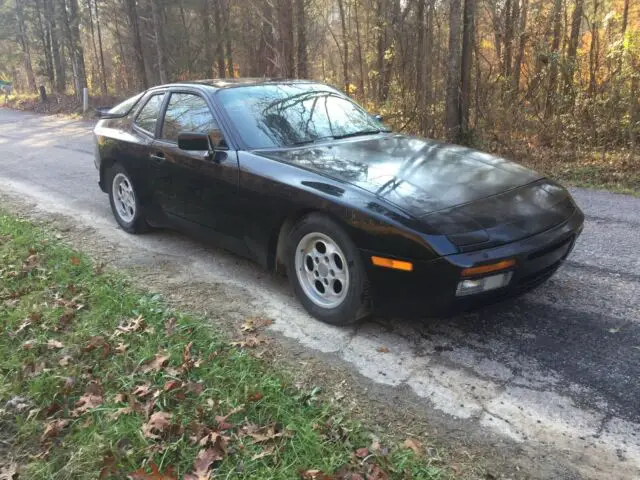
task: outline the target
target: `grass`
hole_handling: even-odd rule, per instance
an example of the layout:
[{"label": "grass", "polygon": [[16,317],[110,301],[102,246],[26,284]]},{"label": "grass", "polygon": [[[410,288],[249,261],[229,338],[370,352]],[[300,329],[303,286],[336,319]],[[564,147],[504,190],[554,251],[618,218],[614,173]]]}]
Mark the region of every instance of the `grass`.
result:
[{"label": "grass", "polygon": [[0,337],[0,411],[0,440],[10,443],[12,463],[0,468],[0,477],[18,467],[20,478],[49,480],[111,478],[168,479],[244,478],[249,479],[440,479],[448,476],[436,452],[427,456],[417,440],[394,445],[390,438],[373,441],[365,426],[349,419],[340,411],[319,401],[315,391],[305,391],[295,387],[283,372],[275,371],[253,356],[251,346],[269,341],[261,331],[269,319],[247,319],[245,339],[234,346],[211,328],[205,318],[168,310],[160,297],[143,291],[117,272],[105,271],[86,257],[61,244],[48,231],[0,212],[0,315],[4,331]]}]

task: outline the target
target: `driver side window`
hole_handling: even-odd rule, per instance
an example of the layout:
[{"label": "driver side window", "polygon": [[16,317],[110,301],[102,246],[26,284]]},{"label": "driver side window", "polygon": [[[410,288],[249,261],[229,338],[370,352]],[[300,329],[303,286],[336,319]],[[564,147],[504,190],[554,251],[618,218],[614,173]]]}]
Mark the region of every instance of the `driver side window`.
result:
[{"label": "driver side window", "polygon": [[186,93],[172,93],[166,111],[162,128],[161,139],[176,142],[180,133],[205,133],[210,135],[219,128],[205,100],[198,95]]}]

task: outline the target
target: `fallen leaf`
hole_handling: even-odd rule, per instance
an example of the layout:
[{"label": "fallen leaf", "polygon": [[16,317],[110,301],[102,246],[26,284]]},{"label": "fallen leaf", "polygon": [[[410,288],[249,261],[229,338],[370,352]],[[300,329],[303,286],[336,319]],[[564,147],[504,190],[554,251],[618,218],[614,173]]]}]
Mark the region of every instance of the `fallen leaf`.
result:
[{"label": "fallen leaf", "polygon": [[161,438],[161,435],[166,432],[170,425],[170,421],[172,417],[172,414],[168,412],[162,412],[154,412],[147,423],[143,425],[142,430],[144,436],[148,438],[157,439]]},{"label": "fallen leaf", "polygon": [[211,478],[209,470],[210,466],[215,462],[224,459],[224,452],[214,447],[210,448],[202,449],[199,451],[194,463],[194,469],[192,473],[188,474],[183,478],[186,480],[207,480]]},{"label": "fallen leaf", "polygon": [[11,462],[8,464],[0,466],[0,480],[17,480],[19,477],[18,466],[15,462]]},{"label": "fallen leaf", "polygon": [[45,429],[40,438],[41,442],[44,442],[49,439],[58,436],[61,430],[65,428],[70,422],[69,420],[65,419],[56,419],[49,422],[45,425]]},{"label": "fallen leaf", "polygon": [[71,416],[77,417],[102,404],[103,402],[103,396],[93,393],[86,393],[76,402],[75,406],[76,408],[71,412]]},{"label": "fallen leaf", "polygon": [[420,442],[416,440],[411,438],[407,438],[402,445],[406,448],[412,450],[417,457],[422,457],[423,455],[423,450],[422,446]]},{"label": "fallen leaf", "polygon": [[114,402],[117,403],[126,403],[127,401],[127,394],[123,392],[119,392],[121,393],[116,394],[114,398]]},{"label": "fallen leaf", "polygon": [[72,256],[70,260],[71,264],[75,266],[80,265],[81,262],[79,258],[75,256]]},{"label": "fallen leaf", "polygon": [[36,253],[28,256],[22,266],[22,271],[26,273],[33,271],[34,269],[38,267],[40,263],[40,259],[38,254]]},{"label": "fallen leaf", "polygon": [[265,448],[261,451],[262,452],[256,454],[251,457],[251,460],[254,461],[274,454],[275,450],[275,446],[269,446]]},{"label": "fallen leaf", "polygon": [[250,395],[249,394],[248,401],[251,402],[256,402],[262,399],[263,395],[261,394],[263,393],[257,392]]},{"label": "fallen leaf", "polygon": [[230,411],[227,415],[223,416],[216,416],[215,418],[218,425],[218,430],[228,430],[234,427],[231,423],[227,423],[227,419],[234,414],[244,411],[244,406],[242,405],[235,408]]},{"label": "fallen leaf", "polygon": [[365,458],[370,455],[369,449],[367,447],[363,447],[361,448],[360,448],[355,451],[355,456],[358,458]]},{"label": "fallen leaf", "polygon": [[115,476],[118,472],[117,461],[114,455],[110,454],[103,455],[102,467],[98,475],[99,480],[108,478],[111,476]]},{"label": "fallen leaf", "polygon": [[377,348],[377,351],[381,353],[389,353],[390,351],[388,347],[384,346],[381,346]]},{"label": "fallen leaf", "polygon": [[68,355],[64,355],[59,361],[58,364],[63,367],[65,367],[69,365],[73,359],[72,357]]},{"label": "fallen leaf", "polygon": [[122,333],[132,333],[142,331],[145,327],[145,322],[143,316],[139,316],[134,319],[130,319],[124,322],[116,328],[116,332],[113,334],[116,336]]},{"label": "fallen leaf", "polygon": [[31,350],[37,343],[37,341],[32,339],[33,340],[29,340],[23,343],[22,348],[25,350]]},{"label": "fallen leaf", "polygon": [[366,480],[388,480],[388,475],[375,464],[372,464],[369,471],[366,476]]},{"label": "fallen leaf", "polygon": [[142,467],[134,472],[130,473],[128,476],[129,479],[134,480],[177,480],[177,475],[172,467],[168,467],[164,472],[160,472],[158,466],[154,463],[150,463],[151,473],[147,473],[144,467]]},{"label": "fallen leaf", "polygon": [[104,262],[100,262],[94,265],[94,273],[97,275],[101,275],[103,272],[106,265],[106,263]]},{"label": "fallen leaf", "polygon": [[265,426],[259,428],[254,425],[248,425],[242,428],[246,435],[251,437],[255,443],[261,443],[273,440],[277,438],[289,436],[288,432],[283,429],[281,430],[277,429],[276,424],[272,422],[272,424]]},{"label": "fallen leaf", "polygon": [[171,380],[166,382],[163,389],[165,392],[169,392],[176,389],[180,388],[183,384],[178,380]]},{"label": "fallen leaf", "polygon": [[114,349],[116,353],[123,354],[125,353],[128,347],[129,346],[123,343],[124,342],[119,342]]},{"label": "fallen leaf", "polygon": [[170,356],[163,353],[157,353],[152,360],[146,363],[141,369],[142,373],[157,372],[162,370],[169,360]]},{"label": "fallen leaf", "polygon": [[102,349],[102,358],[106,358],[110,351],[110,346],[103,336],[91,336],[88,342],[82,349],[83,352],[91,352],[97,349]]},{"label": "fallen leaf", "polygon": [[148,396],[153,393],[153,389],[151,389],[150,385],[151,384],[148,383],[136,386],[132,392],[132,394],[140,398],[144,398]]},{"label": "fallen leaf", "polygon": [[609,328],[608,331],[613,334],[618,333],[621,329],[621,327],[616,327],[614,328]]},{"label": "fallen leaf", "polygon": [[201,383],[197,382],[190,381],[187,385],[187,391],[196,395],[200,395],[203,391],[204,387]]},{"label": "fallen leaf", "polygon": [[60,349],[64,348],[64,346],[62,342],[56,340],[50,339],[49,341],[48,339],[47,345],[48,349],[52,350],[55,349]]},{"label": "fallen leaf", "polygon": [[177,323],[177,319],[174,317],[170,317],[165,323],[165,331],[168,336],[173,335],[175,332],[176,327]]},{"label": "fallen leaf", "polygon": [[302,480],[332,480],[332,477],[319,470],[312,469],[314,470],[308,470],[300,472]]},{"label": "fallen leaf", "polygon": [[234,346],[245,348],[254,348],[262,344],[267,344],[267,339],[259,335],[249,335],[243,340],[237,341],[230,343]]}]

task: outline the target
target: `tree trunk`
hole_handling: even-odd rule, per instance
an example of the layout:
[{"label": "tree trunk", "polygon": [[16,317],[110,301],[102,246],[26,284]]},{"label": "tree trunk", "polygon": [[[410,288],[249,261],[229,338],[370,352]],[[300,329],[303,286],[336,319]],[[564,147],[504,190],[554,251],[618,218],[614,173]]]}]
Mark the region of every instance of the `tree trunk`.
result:
[{"label": "tree trunk", "polygon": [[421,53],[425,47],[425,37],[426,33],[425,16],[425,4],[426,0],[418,0],[416,19],[417,27],[417,49],[414,86],[416,94],[418,106],[423,106],[425,90],[424,85],[424,62],[425,56]]},{"label": "tree trunk", "polygon": [[465,0],[464,11],[464,19],[462,45],[461,80],[460,105],[460,114],[461,136],[464,143],[470,144],[471,138],[471,133],[469,119],[471,91],[472,90],[471,81],[472,59],[473,47],[475,35],[475,22],[476,0]]},{"label": "tree trunk", "polygon": [[297,40],[297,76],[304,79],[308,78],[308,61],[307,48],[305,0],[296,0],[296,10],[297,16],[296,20]]},{"label": "tree trunk", "polygon": [[525,51],[527,35],[526,34],[528,7],[528,0],[522,0],[518,30],[519,32],[519,38],[518,53],[515,60],[513,79],[513,90],[517,95],[519,89],[522,67]]},{"label": "tree trunk", "polygon": [[556,96],[556,92],[558,69],[558,54],[560,43],[560,38],[562,23],[562,0],[555,0],[553,12],[553,33],[550,63],[549,76],[544,113],[544,118],[547,119],[553,115],[554,111],[554,105]]},{"label": "tree trunk", "polygon": [[344,90],[347,95],[351,94],[349,86],[350,85],[349,76],[349,44],[347,32],[346,17],[344,5],[344,0],[338,0],[338,5],[342,30],[342,54],[343,72]]},{"label": "tree trunk", "polygon": [[54,91],[62,94],[66,89],[66,74],[64,62],[62,60],[61,51],[61,46],[58,35],[58,27],[56,21],[57,16],[54,1],[56,0],[43,0],[43,5],[45,14],[44,16],[49,34],[49,40],[55,80]]},{"label": "tree trunk", "polygon": [[53,67],[53,63],[51,55],[50,37],[47,25],[42,19],[43,17],[42,12],[43,14],[42,0],[35,0],[37,25],[36,25],[45,61],[45,69],[51,90],[55,89],[55,76]]},{"label": "tree trunk", "polygon": [[204,72],[204,76],[209,79],[213,78],[213,57],[212,40],[210,24],[210,0],[203,0],[202,5],[201,17],[204,39],[203,43],[204,61],[205,65]]},{"label": "tree trunk", "polygon": [[598,24],[597,20],[598,16],[599,0],[594,0],[594,16],[591,28],[591,40],[589,56],[589,85],[588,92],[589,96],[594,96],[597,88],[597,73],[599,69],[599,39]]},{"label": "tree trunk", "polygon": [[445,123],[447,131],[446,133],[449,141],[454,142],[458,139],[460,131],[460,98],[459,94],[460,80],[461,55],[460,44],[460,32],[461,0],[450,0],[449,25],[449,45],[447,63],[446,113],[446,119]]},{"label": "tree trunk", "polygon": [[225,58],[227,66],[227,70],[229,78],[234,78],[235,75],[233,59],[232,50],[231,25],[230,4],[229,0],[221,0],[222,8],[225,45]]},{"label": "tree trunk", "polygon": [[163,26],[161,20],[158,3],[157,5],[158,0],[151,0],[151,7],[154,31],[157,56],[159,79],[161,84],[167,83],[166,53]]},{"label": "tree trunk", "polygon": [[505,5],[504,50],[504,56],[503,65],[504,67],[503,74],[505,78],[509,78],[511,76],[512,58],[513,27],[515,21],[512,17],[512,2],[516,3],[520,0],[506,0]]},{"label": "tree trunk", "polygon": [[[573,13],[570,36],[567,51],[567,64],[564,73],[564,92],[566,96],[572,96],[573,82],[573,78],[576,68],[576,58],[580,35],[580,30],[582,21],[584,0],[576,0],[575,8]],[[573,106],[573,99],[571,99],[569,103]]]},{"label": "tree trunk", "polygon": [[356,0],[354,4],[354,12],[356,28],[356,42],[359,70],[359,75],[358,86],[360,97],[363,102],[366,102],[367,97],[365,89],[365,62],[363,54],[362,42],[361,35],[360,27],[359,8],[359,0]]},{"label": "tree trunk", "polygon": [[18,32],[19,36],[18,40],[22,49],[23,57],[23,63],[27,78],[28,90],[31,92],[37,92],[36,83],[32,65],[28,39],[24,15],[24,7],[23,0],[15,0],[16,10],[16,16],[18,27]]},{"label": "tree trunk", "polygon": [[100,60],[101,82],[101,90],[103,95],[107,95],[107,79],[105,66],[104,59],[104,55],[102,37],[100,20],[99,13],[98,0],[94,0],[95,13],[96,19],[96,23],[98,38],[98,44]]},{"label": "tree trunk", "polygon": [[136,0],[125,0],[128,19],[133,39],[133,46],[136,58],[135,66],[140,87],[146,90],[149,86],[147,75],[142,43],[140,31],[139,18],[136,5]]},{"label": "tree trunk", "polygon": [[218,77],[223,78],[226,76],[224,45],[224,33],[222,11],[222,0],[216,0],[214,7],[214,19],[216,42],[217,73]]},{"label": "tree trunk", "polygon": [[66,0],[68,8],[65,17],[65,24],[67,31],[68,43],[75,74],[75,81],[76,95],[79,100],[82,100],[83,90],[87,85],[84,57],[84,53],[81,41],[79,23],[80,25],[80,18],[78,0]]},{"label": "tree trunk", "polygon": [[383,90],[385,63],[385,54],[387,46],[387,32],[386,19],[385,19],[387,10],[386,7],[386,0],[377,0],[377,22],[376,26],[377,34],[377,44],[376,67],[378,75],[377,82],[375,82],[375,91],[377,102],[379,105],[383,103]]},{"label": "tree trunk", "polygon": [[[87,10],[89,14],[89,21],[91,37],[91,44],[94,56],[95,65],[98,70],[98,77],[100,76],[100,70],[98,54],[96,41],[95,36],[95,29],[94,25],[93,16],[92,0],[87,0],[86,5],[87,3]],[[92,75],[95,75],[95,71],[92,66]],[[99,78],[97,83],[100,83]]]}]

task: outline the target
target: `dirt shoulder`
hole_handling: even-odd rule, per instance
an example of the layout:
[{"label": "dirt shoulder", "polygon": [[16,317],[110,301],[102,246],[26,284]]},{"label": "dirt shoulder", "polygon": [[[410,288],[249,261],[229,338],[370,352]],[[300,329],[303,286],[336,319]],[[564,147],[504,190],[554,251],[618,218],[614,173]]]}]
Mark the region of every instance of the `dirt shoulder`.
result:
[{"label": "dirt shoulder", "polygon": [[[462,478],[495,478],[532,479],[596,477],[587,466],[583,473],[575,468],[580,459],[567,458],[565,453],[517,442],[479,427],[424,407],[424,401],[407,388],[387,386],[367,380],[347,366],[334,355],[312,350],[272,331],[275,340],[258,355],[262,360],[288,371],[298,385],[316,393],[324,401],[337,404],[368,427],[400,442],[410,436],[418,438],[428,451]],[[205,316],[228,338],[237,338],[240,334],[239,328],[247,318],[264,314],[264,308],[251,293],[231,287],[224,282],[195,282],[183,266],[165,258],[159,262],[145,252],[135,250],[106,238],[98,230],[68,216],[47,214],[37,210],[31,202],[0,194],[4,208],[38,222],[55,231],[60,239],[90,255],[95,261],[124,271],[138,285],[163,295],[170,307]],[[380,367],[384,368],[384,354],[380,352]],[[277,279],[286,288],[286,279]]]}]

